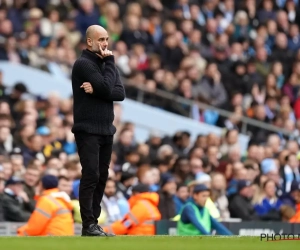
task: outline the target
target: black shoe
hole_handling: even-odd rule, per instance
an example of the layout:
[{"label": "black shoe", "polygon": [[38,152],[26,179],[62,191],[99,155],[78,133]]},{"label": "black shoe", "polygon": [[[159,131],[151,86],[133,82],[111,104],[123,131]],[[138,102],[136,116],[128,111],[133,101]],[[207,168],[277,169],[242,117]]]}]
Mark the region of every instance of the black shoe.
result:
[{"label": "black shoe", "polygon": [[82,228],[82,236],[101,237],[101,236],[103,237],[107,236],[105,232],[104,233],[102,229],[101,231],[97,228],[99,227],[95,224],[91,224],[88,228]]},{"label": "black shoe", "polygon": [[98,224],[96,225],[99,231],[103,233],[108,237],[112,237],[116,236],[116,235],[112,233],[108,233],[104,232],[104,231],[101,226],[99,226]]}]

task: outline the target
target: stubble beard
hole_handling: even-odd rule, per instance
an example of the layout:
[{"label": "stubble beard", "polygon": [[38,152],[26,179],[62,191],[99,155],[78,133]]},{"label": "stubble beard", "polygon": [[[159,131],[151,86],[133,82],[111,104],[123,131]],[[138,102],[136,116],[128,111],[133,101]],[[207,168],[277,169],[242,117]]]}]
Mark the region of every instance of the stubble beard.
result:
[{"label": "stubble beard", "polygon": [[97,46],[96,44],[93,44],[92,48],[92,52],[100,54],[100,50]]}]

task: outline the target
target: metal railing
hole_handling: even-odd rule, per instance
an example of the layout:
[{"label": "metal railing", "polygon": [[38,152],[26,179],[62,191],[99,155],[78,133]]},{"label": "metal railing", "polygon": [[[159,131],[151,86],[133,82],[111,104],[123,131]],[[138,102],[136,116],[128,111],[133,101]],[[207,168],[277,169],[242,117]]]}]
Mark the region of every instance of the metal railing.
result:
[{"label": "metal railing", "polygon": [[[25,223],[7,222],[1,222],[0,225],[0,236],[16,236],[17,234],[17,229],[22,226],[26,224]],[[74,224],[74,231],[75,235],[81,235],[81,231],[82,227],[81,224],[76,224],[78,223]]]},{"label": "metal railing", "polygon": [[[231,117],[234,113],[200,102],[196,102],[168,92],[162,90],[156,89],[154,93],[150,91],[144,86],[140,86],[135,84],[131,82],[126,79],[122,79],[125,87],[132,87],[137,90],[137,94],[136,101],[144,103],[145,101],[145,94],[150,94],[162,98],[166,100],[171,101],[176,104],[179,108],[183,105],[189,106],[191,112],[193,106],[197,105],[199,109],[205,110],[209,110],[217,112],[219,116],[227,118]],[[242,125],[241,134],[247,134],[247,128],[249,125],[275,133],[280,133],[288,136],[292,134],[292,133],[281,128],[279,128],[271,124],[264,122],[259,121],[242,115],[241,120]],[[191,113],[190,111],[188,117],[192,118],[191,117]]]}]

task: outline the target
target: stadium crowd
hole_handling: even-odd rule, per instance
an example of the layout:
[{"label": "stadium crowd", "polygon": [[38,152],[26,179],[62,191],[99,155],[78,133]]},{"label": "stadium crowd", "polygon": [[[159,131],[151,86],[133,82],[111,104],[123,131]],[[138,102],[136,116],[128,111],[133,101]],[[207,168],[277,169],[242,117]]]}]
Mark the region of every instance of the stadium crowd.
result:
[{"label": "stadium crowd", "polygon": [[[241,128],[241,116],[245,115],[263,122],[270,123],[291,132],[300,125],[297,121],[300,117],[300,99],[298,98],[300,73],[300,37],[299,30],[300,16],[298,0],[247,0],[243,1],[231,0],[179,0],[175,1],[157,0],[126,1],[122,0],[109,1],[105,0],[30,0],[14,1],[2,0],[0,11],[0,59],[28,65],[46,70],[60,77],[69,77],[74,60],[84,47],[85,31],[90,24],[99,24],[106,28],[111,36],[110,47],[113,51],[121,74],[134,87],[127,87],[127,97],[137,98],[136,86],[142,86],[149,91],[145,96],[145,103],[186,116],[190,115],[197,120],[222,127]],[[156,89],[179,95],[189,100],[199,101],[232,111],[233,115],[228,120],[212,110],[201,110],[196,106],[176,105],[172,102],[155,96]],[[257,142],[266,142],[267,132],[250,126],[247,134],[256,135]]]},{"label": "stadium crowd", "polygon": [[[138,183],[147,184],[153,192],[158,192],[160,197],[158,207],[163,219],[172,219],[179,214],[183,204],[189,200],[191,189],[197,184],[201,183],[211,187],[212,193],[207,205],[212,216],[217,219],[240,218],[244,220],[289,220],[295,212],[297,196],[300,192],[299,179],[299,143],[291,139],[283,148],[279,136],[275,134],[270,135],[266,145],[250,144],[247,152],[241,152],[238,142],[238,130],[234,129],[227,131],[223,138],[212,134],[199,136],[195,142],[191,141],[189,131],[180,131],[171,137],[163,137],[157,132],[152,132],[148,141],[144,143],[137,143],[134,136],[135,126],[131,123],[121,123],[122,105],[115,104],[115,119],[114,123],[118,130],[115,140],[109,173],[110,179],[107,184],[103,201],[103,211],[99,223],[106,224],[119,219],[128,211],[128,200],[131,196],[132,187]],[[47,100],[39,99],[21,99],[27,87],[18,82],[10,94],[3,96],[0,105],[0,135],[1,149],[0,168],[1,220],[25,222],[34,208],[35,197],[39,192],[37,185],[40,177],[46,174],[59,177],[59,189],[66,192],[73,200],[75,221],[80,222],[78,199],[78,188],[81,170],[73,135],[70,131],[72,124],[72,99],[60,100],[57,95],[51,94]],[[11,177],[20,177],[25,180],[23,186]]]},{"label": "stadium crowd", "polygon": [[[137,183],[148,184],[153,192],[158,192],[160,197],[158,206],[162,219],[175,219],[184,204],[189,200],[191,191],[196,184],[203,183],[211,188],[211,196],[207,203],[210,214],[217,219],[240,218],[244,220],[257,220],[300,221],[299,208],[295,217],[296,203],[300,203],[299,140],[300,99],[298,95],[300,82],[300,62],[299,5],[297,0],[247,0],[243,1],[225,0],[172,1],[157,0],[133,1],[77,0],[50,1],[0,1],[0,59],[40,68],[62,77],[69,77],[74,60],[84,45],[84,33],[89,24],[103,25],[111,35],[111,45],[121,74],[136,86],[142,85],[154,93],[146,95],[148,104],[178,113],[170,102],[155,96],[154,92],[159,89],[183,96],[189,99],[203,102],[235,112],[233,116],[224,121],[214,111],[193,109],[193,117],[199,121],[227,128],[223,136],[200,134],[194,143],[188,131],[180,131],[171,137],[163,137],[154,130],[147,142],[137,143],[134,136],[135,124],[121,122],[122,106],[115,103],[115,124],[117,130],[110,167],[110,179],[107,184],[100,223],[108,224],[120,219],[128,212],[132,188]],[[53,93],[46,99],[41,97],[29,98],[26,86],[21,83],[16,84],[10,94],[0,76],[1,101],[0,109],[0,220],[26,222],[34,208],[35,202],[34,198],[39,192],[37,183],[42,175],[49,174],[59,177],[59,189],[66,192],[73,200],[75,221],[80,222],[78,199],[78,188],[81,171],[72,130],[72,98],[63,100]],[[245,114],[258,120],[268,122],[293,132],[294,137],[288,137],[249,126],[248,130],[252,136],[247,152],[241,152],[238,142],[241,116]],[[126,90],[127,98],[136,98],[136,89],[131,86]],[[20,185],[12,176],[18,176],[24,178],[24,186]],[[180,110],[190,111],[184,105]]]}]

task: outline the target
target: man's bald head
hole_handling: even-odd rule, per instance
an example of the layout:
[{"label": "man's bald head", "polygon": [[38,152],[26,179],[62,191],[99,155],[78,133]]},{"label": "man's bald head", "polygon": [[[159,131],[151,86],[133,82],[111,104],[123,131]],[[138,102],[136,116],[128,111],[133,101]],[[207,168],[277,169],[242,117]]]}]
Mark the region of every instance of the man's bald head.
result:
[{"label": "man's bald head", "polygon": [[101,26],[97,25],[92,25],[91,27],[90,25],[86,31],[86,41],[88,49],[96,53],[98,53],[100,52],[99,47],[100,45],[103,50],[107,49],[108,45],[108,34],[106,30]]},{"label": "man's bald head", "polygon": [[101,26],[97,25],[91,25],[91,27],[90,25],[86,31],[86,38],[93,38],[93,36],[97,33],[104,33],[102,34],[106,33],[107,35],[107,31]]}]

